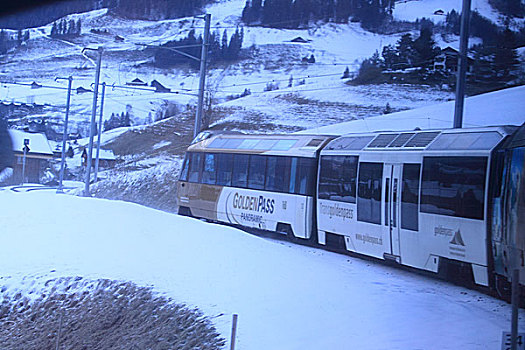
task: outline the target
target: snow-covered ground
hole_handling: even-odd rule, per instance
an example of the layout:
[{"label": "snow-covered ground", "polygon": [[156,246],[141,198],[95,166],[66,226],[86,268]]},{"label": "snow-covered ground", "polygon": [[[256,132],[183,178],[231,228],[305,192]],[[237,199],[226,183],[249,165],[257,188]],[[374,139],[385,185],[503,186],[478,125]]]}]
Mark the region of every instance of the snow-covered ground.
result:
[{"label": "snow-covered ground", "polygon": [[476,292],[377,263],[284,242],[263,239],[232,228],[215,225],[122,202],[74,197],[44,190],[18,193],[0,190],[0,225],[3,237],[0,256],[2,290],[11,295],[18,293],[29,299],[36,297],[47,281],[60,277],[102,278],[131,281],[141,286],[152,286],[155,291],[176,301],[198,307],[211,317],[224,337],[229,338],[232,313],[239,314],[237,349],[494,349],[500,346],[502,332],[510,329],[510,305]]}]

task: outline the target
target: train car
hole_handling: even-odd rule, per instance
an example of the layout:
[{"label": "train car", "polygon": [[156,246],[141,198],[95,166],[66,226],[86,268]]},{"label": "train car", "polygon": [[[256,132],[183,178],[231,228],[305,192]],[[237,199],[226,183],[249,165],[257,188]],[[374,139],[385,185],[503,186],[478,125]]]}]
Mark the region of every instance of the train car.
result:
[{"label": "train car", "polygon": [[[338,245],[349,251],[381,259],[393,260],[400,264],[424,270],[444,273],[449,280],[452,274],[470,276],[476,284],[486,286],[493,285],[494,271],[491,242],[493,227],[503,227],[502,222],[515,222],[514,226],[499,230],[495,238],[500,243],[495,252],[498,269],[502,273],[504,263],[499,257],[508,247],[502,237],[519,236],[523,246],[523,232],[518,236],[517,231],[524,228],[523,146],[505,151],[504,144],[517,127],[487,127],[482,128],[359,134],[342,136],[333,140],[321,151],[320,160],[317,209],[318,240],[321,245]],[[499,199],[494,187],[506,193],[504,199]],[[521,204],[510,198],[517,195],[521,196]],[[511,215],[518,215],[520,219],[509,219]],[[509,169],[510,174],[503,175],[504,169]],[[499,178],[509,178],[502,183]],[[494,222],[494,215],[501,219]],[[509,190],[509,181],[513,183]]]},{"label": "train car", "polygon": [[257,135],[227,134],[211,135],[203,132],[188,149],[179,178],[177,194],[180,214],[236,225],[286,233],[292,239],[311,239],[316,230],[315,224],[317,160],[322,147],[333,138],[315,135]]},{"label": "train car", "polygon": [[525,124],[524,124],[493,153],[494,165],[491,175],[492,180],[490,197],[492,212],[490,224],[495,281],[495,286],[500,295],[508,294],[508,282],[512,275],[512,270],[517,268],[520,272],[520,282],[525,285],[525,259],[524,255],[525,247]]}]

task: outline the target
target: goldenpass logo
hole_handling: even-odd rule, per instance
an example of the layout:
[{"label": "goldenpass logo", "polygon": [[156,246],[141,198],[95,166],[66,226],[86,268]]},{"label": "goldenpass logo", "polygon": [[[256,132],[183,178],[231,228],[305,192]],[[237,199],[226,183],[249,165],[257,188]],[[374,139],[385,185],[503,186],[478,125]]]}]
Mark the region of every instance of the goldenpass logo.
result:
[{"label": "goldenpass logo", "polygon": [[266,198],[262,195],[258,197],[252,196],[248,196],[237,193],[235,193],[233,200],[233,208],[238,209],[247,210],[271,214],[274,212],[275,206],[275,200],[270,198]]}]

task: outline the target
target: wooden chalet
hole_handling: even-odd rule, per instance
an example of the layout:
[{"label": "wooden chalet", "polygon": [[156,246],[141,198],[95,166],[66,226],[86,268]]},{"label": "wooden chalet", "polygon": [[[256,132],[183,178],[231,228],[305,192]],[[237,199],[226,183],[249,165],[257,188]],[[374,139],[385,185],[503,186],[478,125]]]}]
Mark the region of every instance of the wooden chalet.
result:
[{"label": "wooden chalet", "polygon": [[[442,70],[450,72],[457,72],[458,68],[459,55],[459,51],[449,46],[441,50],[440,54],[437,55],[434,60],[434,70]],[[471,57],[467,57],[468,63],[468,68],[467,72],[472,72],[472,65],[474,61]]]},{"label": "wooden chalet", "polygon": [[[45,134],[33,133],[28,133],[18,130],[10,129],[8,131],[11,137],[13,145],[13,149],[15,156],[15,161],[13,174],[7,182],[11,184],[30,183],[39,183],[42,175],[47,166],[49,160],[53,159],[53,152],[51,147]],[[28,144],[29,150],[26,154],[25,161],[25,175],[23,180],[22,178],[24,155],[24,140],[28,140]]]}]

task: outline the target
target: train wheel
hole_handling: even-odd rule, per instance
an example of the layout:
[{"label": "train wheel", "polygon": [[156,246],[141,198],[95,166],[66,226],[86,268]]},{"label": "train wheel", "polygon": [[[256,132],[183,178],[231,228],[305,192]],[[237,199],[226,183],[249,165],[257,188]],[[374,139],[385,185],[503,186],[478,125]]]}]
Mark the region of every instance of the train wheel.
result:
[{"label": "train wheel", "polygon": [[495,278],[495,290],[499,297],[503,300],[509,303],[511,302],[511,298],[512,292],[511,283],[504,277],[500,275],[496,275]]},{"label": "train wheel", "polygon": [[178,215],[192,217],[194,217],[191,212],[191,209],[189,207],[181,206],[180,206],[178,210]]}]

